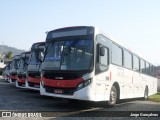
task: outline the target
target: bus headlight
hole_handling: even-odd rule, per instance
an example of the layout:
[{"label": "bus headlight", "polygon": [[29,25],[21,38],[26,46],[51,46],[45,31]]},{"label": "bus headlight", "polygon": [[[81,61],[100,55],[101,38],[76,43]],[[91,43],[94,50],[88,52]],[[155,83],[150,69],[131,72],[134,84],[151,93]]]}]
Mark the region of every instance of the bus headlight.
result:
[{"label": "bus headlight", "polygon": [[83,88],[84,84],[82,83],[80,83],[77,88],[78,90],[82,88]]},{"label": "bus headlight", "polygon": [[88,79],[90,80],[86,80],[84,83],[84,86],[88,86],[91,82],[91,79]]},{"label": "bus headlight", "polygon": [[77,90],[79,90],[91,84],[91,79],[87,79],[89,80],[85,80],[84,82],[78,84],[80,85],[77,86]]}]

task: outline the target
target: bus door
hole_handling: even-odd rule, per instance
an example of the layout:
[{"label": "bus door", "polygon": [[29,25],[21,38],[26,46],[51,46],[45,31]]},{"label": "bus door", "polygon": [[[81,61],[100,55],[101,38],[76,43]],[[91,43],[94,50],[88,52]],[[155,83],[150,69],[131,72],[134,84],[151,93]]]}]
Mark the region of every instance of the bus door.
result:
[{"label": "bus door", "polygon": [[96,85],[95,90],[96,96],[96,100],[103,100],[107,99],[104,97],[107,96],[106,93],[106,87],[108,87],[109,77],[109,69],[110,57],[109,57],[111,53],[110,52],[111,41],[110,41],[106,38],[101,35],[97,35],[95,50],[95,76],[96,74],[95,79],[96,83],[95,83]]}]

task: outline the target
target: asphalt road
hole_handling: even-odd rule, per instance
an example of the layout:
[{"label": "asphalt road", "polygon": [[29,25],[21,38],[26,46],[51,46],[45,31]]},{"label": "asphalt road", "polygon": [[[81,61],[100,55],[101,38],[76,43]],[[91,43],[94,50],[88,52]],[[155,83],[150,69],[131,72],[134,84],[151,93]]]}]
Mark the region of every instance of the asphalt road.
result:
[{"label": "asphalt road", "polygon": [[[0,111],[3,112],[11,112],[12,116],[16,119],[17,119],[18,112],[20,116],[24,116],[29,113],[37,113],[37,117],[39,115],[45,117],[49,117],[45,119],[53,119],[51,118],[58,119],[79,119],[77,118],[84,119],[96,119],[94,120],[107,118],[110,119],[132,119],[136,116],[140,119],[160,119],[160,103],[149,101],[144,101],[140,99],[121,100],[116,106],[112,107],[111,108],[107,106],[105,102],[101,102],[97,103],[93,102],[77,101],[72,101],[65,99],[60,99],[51,97],[41,96],[40,95],[38,91],[32,91],[32,90],[16,88],[14,84],[7,83],[7,82],[1,79],[0,80]],[[152,115],[149,117],[145,115],[147,115]],[[158,117],[152,117],[155,116],[158,115]],[[15,113],[14,115],[12,114]]]}]

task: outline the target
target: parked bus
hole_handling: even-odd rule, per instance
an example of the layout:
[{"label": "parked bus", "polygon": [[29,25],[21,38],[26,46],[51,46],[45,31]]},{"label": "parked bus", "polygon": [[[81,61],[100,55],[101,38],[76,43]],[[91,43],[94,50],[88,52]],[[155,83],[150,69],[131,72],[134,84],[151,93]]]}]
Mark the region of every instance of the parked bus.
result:
[{"label": "parked bus", "polygon": [[29,61],[27,70],[27,74],[26,87],[30,89],[37,90],[41,89],[40,88],[40,65],[41,65],[39,61],[37,60],[36,55],[36,53],[37,55],[39,51],[38,51],[37,47],[43,46],[44,44],[44,42],[36,42],[38,43],[34,43],[31,48],[31,55]]},{"label": "parked bus", "polygon": [[16,82],[17,78],[17,72],[19,65],[20,57],[19,59],[20,56],[19,55],[15,55],[12,59],[11,68],[9,71],[9,82],[11,83]]},{"label": "parked bus", "polygon": [[149,95],[155,94],[157,91],[157,79],[155,76],[156,69],[154,65],[122,46],[115,41],[111,39],[102,32],[97,28],[88,26],[81,26],[77,27],[71,27],[58,29],[48,32],[46,39],[45,49],[44,56],[43,53],[39,59],[42,59],[41,73],[40,92],[41,95],[51,96],[55,97],[73,99],[92,101],[107,101],[109,106],[115,105],[119,99],[137,98],[142,97],[145,99],[147,99]]},{"label": "parked bus", "polygon": [[2,77],[5,81],[6,80],[6,76],[7,64],[2,70]]},{"label": "parked bus", "polygon": [[20,60],[19,67],[17,71],[17,76],[16,87],[22,88],[26,88],[25,84],[26,78],[27,69],[29,57],[30,57],[30,52],[24,52],[20,54]]},{"label": "parked bus", "polygon": [[4,80],[8,81],[9,77],[9,72],[11,64],[12,61],[8,61],[7,65],[4,67],[2,75]]}]

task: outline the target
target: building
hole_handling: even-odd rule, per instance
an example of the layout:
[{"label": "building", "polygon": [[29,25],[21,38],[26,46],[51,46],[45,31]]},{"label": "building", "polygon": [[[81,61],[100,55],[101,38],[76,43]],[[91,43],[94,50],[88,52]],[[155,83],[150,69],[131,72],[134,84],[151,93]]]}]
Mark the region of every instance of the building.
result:
[{"label": "building", "polygon": [[3,68],[7,65],[9,61],[12,61],[7,59],[6,59],[4,54],[0,52],[0,76],[2,73]]},{"label": "building", "polygon": [[4,68],[6,66],[5,61],[5,59],[4,58],[0,58],[0,70]]}]

